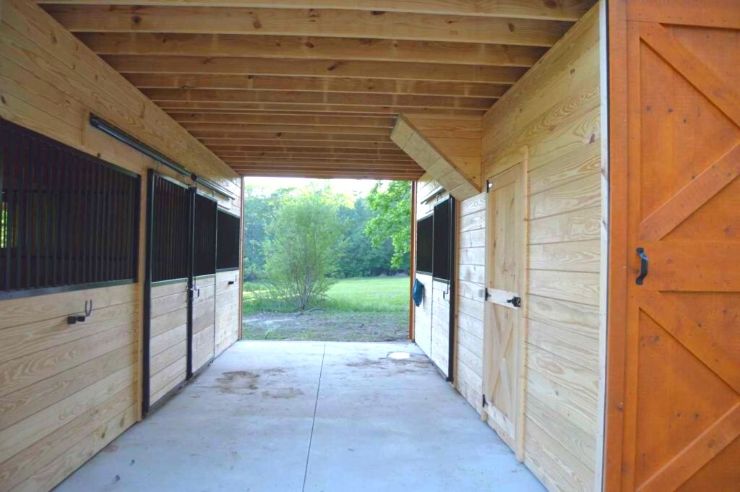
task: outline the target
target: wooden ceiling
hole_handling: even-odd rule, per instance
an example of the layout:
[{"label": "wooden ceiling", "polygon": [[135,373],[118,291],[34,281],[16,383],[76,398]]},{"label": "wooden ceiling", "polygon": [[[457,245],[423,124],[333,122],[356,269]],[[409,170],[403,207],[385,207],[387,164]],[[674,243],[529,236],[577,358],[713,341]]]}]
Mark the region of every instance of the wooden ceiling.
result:
[{"label": "wooden ceiling", "polygon": [[143,0],[134,3],[118,0],[41,0],[45,9],[240,174],[258,176],[350,177],[384,179],[417,179],[424,171],[389,139],[396,115],[404,113],[480,116],[592,6],[595,0]]}]

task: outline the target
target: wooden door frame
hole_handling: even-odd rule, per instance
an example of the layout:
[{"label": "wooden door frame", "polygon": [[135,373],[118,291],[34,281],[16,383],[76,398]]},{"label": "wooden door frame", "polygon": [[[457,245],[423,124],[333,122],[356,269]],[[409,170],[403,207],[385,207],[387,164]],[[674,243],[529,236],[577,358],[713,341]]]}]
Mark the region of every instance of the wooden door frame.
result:
[{"label": "wooden door frame", "polygon": [[[608,268],[606,352],[606,377],[603,450],[604,455],[602,484],[603,490],[619,490],[621,486],[621,474],[624,422],[624,403],[626,356],[627,292],[628,286],[627,256],[628,234],[628,214],[624,207],[627,202],[628,183],[627,70],[627,35],[626,0],[610,0],[607,5],[608,87],[608,126],[609,194]],[[609,329],[619,326],[623,329]]]}]

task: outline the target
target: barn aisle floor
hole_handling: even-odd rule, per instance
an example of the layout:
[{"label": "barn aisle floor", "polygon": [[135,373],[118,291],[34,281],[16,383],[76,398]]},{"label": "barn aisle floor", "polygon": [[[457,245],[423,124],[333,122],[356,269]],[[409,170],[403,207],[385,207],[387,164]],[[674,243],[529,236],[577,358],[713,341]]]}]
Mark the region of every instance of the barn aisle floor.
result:
[{"label": "barn aisle floor", "polygon": [[150,416],[117,439],[58,487],[57,491],[277,491],[281,492],[304,491],[540,491],[544,488],[442,377],[416,346],[410,343],[372,343],[243,341],[233,346],[187,387]]}]

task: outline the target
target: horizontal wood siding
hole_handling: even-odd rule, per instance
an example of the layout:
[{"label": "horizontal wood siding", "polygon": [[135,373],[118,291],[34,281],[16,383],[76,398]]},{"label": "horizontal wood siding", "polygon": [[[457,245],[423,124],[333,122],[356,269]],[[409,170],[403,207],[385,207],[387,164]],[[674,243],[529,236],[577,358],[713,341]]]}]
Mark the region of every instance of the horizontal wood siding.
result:
[{"label": "horizontal wood siding", "polygon": [[239,339],[239,270],[217,272],[216,277],[215,351],[216,357]]},{"label": "horizontal wood siding", "polygon": [[196,372],[213,359],[215,351],[215,275],[207,275],[209,276],[196,277],[195,282],[196,293],[193,303],[193,338],[192,342],[193,348],[193,352],[192,371]]},{"label": "horizontal wood siding", "polygon": [[156,404],[164,395],[186,379],[187,335],[187,280],[183,280],[177,282],[160,285],[154,285],[151,290],[152,303],[150,327],[150,405]]},{"label": "horizontal wood siding", "polygon": [[479,413],[482,408],[483,346],[484,320],[485,262],[485,243],[486,193],[481,193],[460,203],[458,223],[458,244],[456,336],[456,370],[455,387]]},{"label": "horizontal wood siding", "polygon": [[[141,397],[142,301],[141,283],[4,301],[0,302],[0,490],[48,491],[140,418]],[[0,11],[0,117],[144,176],[149,168],[158,168],[163,174],[174,175],[145,156],[91,127],[88,120],[93,112],[196,172],[239,194],[238,176],[185,130],[31,1],[1,0]],[[153,331],[165,337],[153,340],[157,352],[152,365],[165,386],[181,373],[182,347],[182,312],[165,317],[183,303],[183,292],[153,305]],[[138,279],[144,279],[145,178],[141,190],[140,236]],[[93,316],[83,323],[66,325],[66,316],[83,311],[85,300],[93,300]],[[241,200],[219,199],[221,205],[239,213]]]},{"label": "horizontal wood siding", "polygon": [[443,374],[447,375],[449,368],[448,364],[449,356],[449,306],[448,284],[443,281],[433,280],[432,285],[432,314],[431,337],[431,350],[430,357]]},{"label": "horizontal wood siding", "polygon": [[[602,198],[598,15],[595,9],[590,12],[484,116],[483,156],[485,176],[492,176],[505,170],[520,160],[524,148],[528,154],[529,259],[527,295],[525,306],[528,323],[528,340],[526,348],[525,462],[550,490],[592,490],[601,463],[597,455],[598,424],[601,231],[600,227]],[[463,247],[461,254],[461,271],[474,275],[469,264],[475,255]],[[472,323],[465,318],[461,318],[460,329]],[[468,335],[461,331],[461,345]],[[465,316],[462,298],[461,317]]]},{"label": "horizontal wood siding", "polygon": [[[136,284],[4,301],[0,304],[0,490],[45,490],[50,488],[134,421],[138,413],[138,387],[137,383],[139,311],[137,305],[139,290]],[[93,300],[93,313],[85,322],[67,325],[67,315],[83,312],[85,300]],[[99,434],[101,427],[115,431],[109,436]]]}]

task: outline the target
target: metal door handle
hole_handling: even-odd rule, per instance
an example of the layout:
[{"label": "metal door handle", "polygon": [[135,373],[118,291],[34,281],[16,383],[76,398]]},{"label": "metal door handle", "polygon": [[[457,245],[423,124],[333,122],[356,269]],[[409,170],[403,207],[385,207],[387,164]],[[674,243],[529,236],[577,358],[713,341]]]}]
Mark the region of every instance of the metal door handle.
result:
[{"label": "metal door handle", "polygon": [[642,285],[645,278],[648,274],[648,264],[649,260],[643,247],[637,247],[636,252],[640,258],[640,272],[636,280],[636,285]]},{"label": "metal door handle", "polygon": [[521,297],[515,296],[510,299],[507,299],[506,302],[511,304],[515,307],[520,307],[521,305]]}]

